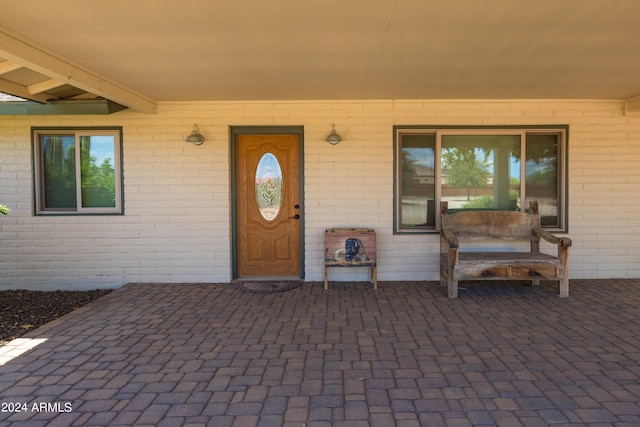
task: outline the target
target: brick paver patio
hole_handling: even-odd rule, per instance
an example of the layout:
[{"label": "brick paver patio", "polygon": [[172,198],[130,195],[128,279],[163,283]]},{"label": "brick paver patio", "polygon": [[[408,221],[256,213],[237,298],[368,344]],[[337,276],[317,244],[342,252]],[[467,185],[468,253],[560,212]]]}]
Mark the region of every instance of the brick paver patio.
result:
[{"label": "brick paver patio", "polygon": [[542,288],[486,282],[469,285],[458,300],[448,300],[437,282],[381,282],[376,292],[366,283],[334,283],[324,292],[321,283],[307,283],[291,291],[269,294],[241,293],[229,284],[131,284],[0,348],[0,425],[5,425],[214,426],[453,426],[640,425],[640,280],[572,280],[569,299],[556,298],[556,284],[543,284]]}]

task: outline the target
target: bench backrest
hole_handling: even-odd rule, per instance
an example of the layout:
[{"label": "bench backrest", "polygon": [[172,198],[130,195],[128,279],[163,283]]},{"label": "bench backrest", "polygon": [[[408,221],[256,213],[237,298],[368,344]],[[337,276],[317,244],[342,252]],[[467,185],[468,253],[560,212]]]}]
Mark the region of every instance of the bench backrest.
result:
[{"label": "bench backrest", "polygon": [[[452,214],[448,214],[446,202],[442,202],[441,217],[442,227],[452,230],[457,237],[465,239],[497,239],[527,241],[537,241],[539,239],[533,235],[532,230],[540,227],[540,219],[537,213],[529,213],[514,211],[465,211]],[[536,206],[532,206],[532,211],[537,212],[537,203]]]}]

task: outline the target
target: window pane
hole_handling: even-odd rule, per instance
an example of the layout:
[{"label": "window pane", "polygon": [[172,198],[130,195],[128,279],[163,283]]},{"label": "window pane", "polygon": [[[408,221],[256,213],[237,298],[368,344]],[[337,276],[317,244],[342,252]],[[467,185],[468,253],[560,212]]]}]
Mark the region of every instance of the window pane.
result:
[{"label": "window pane", "polygon": [[400,227],[435,226],[435,162],[434,158],[435,148],[435,134],[425,134],[421,135],[401,135],[401,187],[400,192],[401,200]]},{"label": "window pane", "polygon": [[115,188],[116,183],[115,176],[115,140],[113,136],[82,136],[80,139],[81,153],[81,177],[82,199],[82,207],[116,207]]},{"label": "window pane", "polygon": [[77,206],[76,201],[76,174],[75,145],[74,136],[62,135],[44,136],[41,138],[43,185],[44,191],[42,196],[45,209],[56,209],[75,210]]},{"label": "window pane", "polygon": [[559,134],[527,134],[526,141],[526,180],[525,184],[527,204],[531,201],[538,201],[541,223],[545,226],[560,226],[559,213],[559,181],[558,176],[559,166],[558,156]]},{"label": "window pane", "polygon": [[520,209],[520,135],[443,135],[441,140],[442,148],[442,201],[449,201],[449,209],[483,209],[516,210]]},{"label": "window pane", "polygon": [[280,211],[282,200],[283,178],[280,165],[274,154],[270,153],[265,153],[260,159],[258,163],[255,178],[255,188],[256,202],[260,213],[266,221],[271,221],[277,216]]}]

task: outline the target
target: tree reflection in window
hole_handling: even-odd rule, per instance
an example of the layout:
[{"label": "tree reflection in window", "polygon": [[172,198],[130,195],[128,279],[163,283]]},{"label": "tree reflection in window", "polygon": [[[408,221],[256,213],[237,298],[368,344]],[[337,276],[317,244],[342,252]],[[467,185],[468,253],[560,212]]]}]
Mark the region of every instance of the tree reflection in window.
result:
[{"label": "tree reflection in window", "polygon": [[442,201],[448,201],[449,212],[472,209],[525,210],[531,200],[538,203],[542,226],[554,229],[566,230],[567,182],[567,165],[566,154],[568,126],[480,127],[474,129],[468,126],[394,128],[396,132],[396,163],[394,177],[396,181],[394,221],[394,232],[417,232],[437,229],[435,207]]},{"label": "tree reflection in window", "polygon": [[77,204],[76,197],[76,172],[75,149],[75,139],[73,135],[47,136],[42,138],[44,190],[44,204],[47,209],[54,209],[75,208]]},{"label": "tree reflection in window", "polygon": [[115,171],[113,163],[115,155],[113,138],[101,136],[97,137],[87,136],[82,136],[80,144],[81,146],[81,173],[82,207],[115,207]]},{"label": "tree reflection in window", "polygon": [[78,182],[81,189],[81,207],[96,208],[112,208],[116,206],[115,143],[114,136],[80,136],[80,169],[77,168],[76,139],[74,135],[42,136],[42,167],[44,208],[58,210],[76,210],[78,206]]}]

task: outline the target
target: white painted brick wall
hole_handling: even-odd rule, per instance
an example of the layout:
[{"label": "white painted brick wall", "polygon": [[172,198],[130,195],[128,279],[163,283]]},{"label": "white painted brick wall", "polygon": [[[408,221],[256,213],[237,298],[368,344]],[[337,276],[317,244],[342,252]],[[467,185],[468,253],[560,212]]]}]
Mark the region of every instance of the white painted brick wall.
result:
[{"label": "white painted brick wall", "polygon": [[[438,280],[438,235],[393,235],[393,125],[509,125],[570,124],[569,171],[569,229],[574,245],[570,253],[570,277],[575,278],[601,278],[640,277],[640,115],[624,115],[621,101],[415,101],[261,102],[161,103],[155,116],[126,111],[107,116],[0,116],[0,201],[12,209],[10,216],[0,217],[0,287],[49,289],[111,287],[130,282],[229,282],[231,275],[229,126],[290,125],[305,126],[305,268],[307,281],[322,281],[324,229],[332,227],[371,227],[377,230],[379,267],[378,280]],[[114,126],[124,126],[124,175],[126,216],[33,217],[30,126]],[[368,269],[331,269],[331,280],[368,280]],[[195,122],[207,140],[200,148],[184,142]],[[324,141],[333,122],[344,141],[334,147]]]}]

